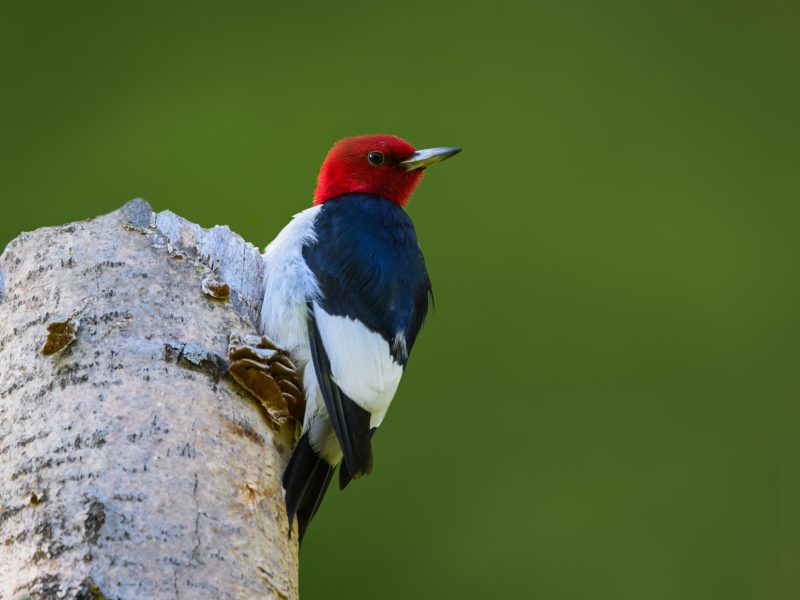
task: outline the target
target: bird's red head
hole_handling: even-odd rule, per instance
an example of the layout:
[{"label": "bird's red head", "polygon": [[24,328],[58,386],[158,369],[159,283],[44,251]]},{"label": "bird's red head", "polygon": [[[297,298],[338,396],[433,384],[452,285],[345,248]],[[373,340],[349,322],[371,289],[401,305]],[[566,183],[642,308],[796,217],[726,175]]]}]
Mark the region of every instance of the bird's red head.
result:
[{"label": "bird's red head", "polygon": [[411,194],[422,177],[425,167],[459,152],[458,148],[441,148],[417,152],[411,144],[399,137],[388,135],[366,135],[346,138],[337,142],[329,152],[321,168],[314,196],[314,204],[318,205],[338,196],[349,193],[363,193],[385,198],[402,207],[406,204]]}]

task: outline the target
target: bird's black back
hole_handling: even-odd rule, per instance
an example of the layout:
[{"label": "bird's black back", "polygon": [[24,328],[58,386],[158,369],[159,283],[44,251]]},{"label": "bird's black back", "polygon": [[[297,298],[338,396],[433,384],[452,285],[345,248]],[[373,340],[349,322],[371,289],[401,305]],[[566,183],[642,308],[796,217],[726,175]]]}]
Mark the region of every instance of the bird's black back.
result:
[{"label": "bird's black back", "polygon": [[[315,221],[316,240],[303,247],[303,254],[308,265],[317,278],[323,295],[319,305],[329,314],[358,320],[388,341],[395,361],[404,366],[427,313],[431,286],[412,222],[403,209],[386,199],[365,194],[346,194],[324,203]],[[392,343],[399,332],[404,336],[405,350]]]}]

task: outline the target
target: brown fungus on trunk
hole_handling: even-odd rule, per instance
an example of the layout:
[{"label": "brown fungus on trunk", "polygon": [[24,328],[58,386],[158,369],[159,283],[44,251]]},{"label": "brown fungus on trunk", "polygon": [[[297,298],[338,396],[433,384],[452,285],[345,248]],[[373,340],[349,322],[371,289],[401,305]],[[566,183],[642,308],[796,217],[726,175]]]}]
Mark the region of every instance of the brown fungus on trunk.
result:
[{"label": "brown fungus on trunk", "polygon": [[46,356],[50,356],[64,349],[68,346],[76,339],[79,324],[78,320],[68,319],[66,321],[48,323],[47,328],[48,334],[45,342],[41,349],[41,353]]},{"label": "brown fungus on trunk", "polygon": [[204,294],[212,299],[224,301],[229,299],[230,295],[230,286],[226,283],[219,280],[212,274],[210,274],[203,279],[201,283],[201,288]]},{"label": "brown fungus on trunk", "polygon": [[267,337],[248,335],[243,338],[232,334],[229,340],[228,356],[230,376],[261,403],[273,424],[279,427],[292,418],[298,424],[302,424],[305,408],[305,399],[297,370],[285,352],[277,348]]}]

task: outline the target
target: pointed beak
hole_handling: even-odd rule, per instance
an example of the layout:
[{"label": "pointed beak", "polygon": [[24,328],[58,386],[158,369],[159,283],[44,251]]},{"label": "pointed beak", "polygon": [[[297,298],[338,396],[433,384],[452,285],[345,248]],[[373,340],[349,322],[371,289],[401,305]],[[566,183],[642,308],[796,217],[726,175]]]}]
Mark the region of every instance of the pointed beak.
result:
[{"label": "pointed beak", "polygon": [[434,148],[419,150],[415,152],[412,156],[400,163],[401,167],[408,171],[427,167],[433,164],[444,160],[462,151],[460,147],[444,147],[442,148]]}]

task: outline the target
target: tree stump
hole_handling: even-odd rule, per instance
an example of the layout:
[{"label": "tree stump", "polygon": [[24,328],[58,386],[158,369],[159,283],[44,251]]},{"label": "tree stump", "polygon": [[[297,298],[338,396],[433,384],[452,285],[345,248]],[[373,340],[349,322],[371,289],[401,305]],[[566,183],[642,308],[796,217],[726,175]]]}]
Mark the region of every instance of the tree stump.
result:
[{"label": "tree stump", "polygon": [[297,598],[298,551],[295,536],[290,540],[280,478],[294,443],[296,427],[293,417],[275,419],[228,374],[228,339],[254,335],[263,292],[263,267],[259,250],[223,226],[205,230],[169,212],[154,214],[146,201],[134,200],[110,215],[22,234],[5,248],[0,264],[0,598],[162,599]]}]

